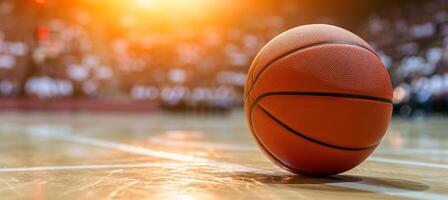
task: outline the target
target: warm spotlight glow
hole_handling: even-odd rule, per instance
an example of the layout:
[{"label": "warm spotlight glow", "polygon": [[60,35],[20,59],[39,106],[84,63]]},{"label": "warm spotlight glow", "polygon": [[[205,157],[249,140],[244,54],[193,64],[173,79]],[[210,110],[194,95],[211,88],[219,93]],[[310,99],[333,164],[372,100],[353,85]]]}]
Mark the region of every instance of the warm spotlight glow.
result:
[{"label": "warm spotlight glow", "polygon": [[154,6],[154,0],[135,0],[136,5],[143,8],[150,8]]},{"label": "warm spotlight glow", "polygon": [[[131,17],[133,20],[132,24],[137,26],[144,27],[150,23],[152,27],[156,26],[161,27],[168,25],[172,22],[185,24],[193,21],[199,23],[207,22],[214,13],[219,7],[217,6],[218,2],[224,2],[224,0],[133,0],[129,1],[113,0],[100,0],[94,1],[84,0],[85,4],[93,6],[93,8],[99,16],[102,13],[110,18],[110,21],[116,22],[117,19],[124,19],[124,24],[130,24]],[[130,26],[126,25],[125,27],[129,28]]]},{"label": "warm spotlight glow", "polygon": [[179,8],[179,7],[186,8],[192,8],[203,5],[203,4],[208,1],[205,0],[134,0],[136,5],[139,6],[144,7],[148,7],[155,6],[153,7],[161,6],[165,6]]},{"label": "warm spotlight glow", "polygon": [[190,7],[195,7],[203,5],[206,1],[204,0],[159,0],[158,3],[162,4],[160,5],[165,5],[179,7],[187,8]]},{"label": "warm spotlight glow", "polygon": [[44,6],[47,1],[48,0],[34,0],[35,3],[39,6]]},{"label": "warm spotlight glow", "polygon": [[203,9],[207,1],[205,0],[133,0],[134,2],[134,6],[135,6],[140,9],[144,9],[163,10],[177,11],[186,12],[190,12],[194,10]]}]

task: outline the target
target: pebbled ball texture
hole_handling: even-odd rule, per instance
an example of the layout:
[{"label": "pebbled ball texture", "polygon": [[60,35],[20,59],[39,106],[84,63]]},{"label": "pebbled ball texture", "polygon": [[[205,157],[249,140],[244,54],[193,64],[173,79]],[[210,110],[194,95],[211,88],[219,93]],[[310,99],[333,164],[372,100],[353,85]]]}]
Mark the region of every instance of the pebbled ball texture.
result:
[{"label": "pebbled ball texture", "polygon": [[259,53],[254,60],[248,72],[248,77],[244,93],[244,107],[248,124],[259,147],[272,161],[281,167],[292,172],[304,175],[320,176],[337,174],[351,169],[359,164],[369,156],[379,143],[385,133],[392,114],[392,87],[388,72],[374,51],[364,40],[352,33],[336,26],[317,24],[296,27],[281,34],[269,42]]}]

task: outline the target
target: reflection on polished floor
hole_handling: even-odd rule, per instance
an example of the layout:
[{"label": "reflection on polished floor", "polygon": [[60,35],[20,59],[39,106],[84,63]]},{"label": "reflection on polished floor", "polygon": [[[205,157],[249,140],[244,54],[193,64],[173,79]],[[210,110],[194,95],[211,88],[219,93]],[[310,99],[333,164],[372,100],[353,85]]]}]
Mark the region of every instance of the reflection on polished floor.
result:
[{"label": "reflection on polished floor", "polygon": [[433,118],[410,120],[394,119],[382,144],[370,158],[358,167],[341,175],[324,178],[311,178],[294,175],[284,171],[273,164],[258,151],[247,129],[242,112],[237,111],[227,115],[196,115],[160,113],[142,114],[104,113],[100,114],[86,113],[0,113],[0,198],[7,199],[120,199],[126,198],[175,199],[187,200],[200,199],[448,199],[448,125],[446,118]]}]

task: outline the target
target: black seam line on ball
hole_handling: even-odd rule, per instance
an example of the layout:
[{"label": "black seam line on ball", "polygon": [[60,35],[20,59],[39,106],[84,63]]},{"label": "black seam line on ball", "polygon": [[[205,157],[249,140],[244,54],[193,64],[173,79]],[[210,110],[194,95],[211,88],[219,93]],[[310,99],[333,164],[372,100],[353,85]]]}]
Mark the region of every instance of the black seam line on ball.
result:
[{"label": "black seam line on ball", "polygon": [[279,96],[283,95],[290,96],[309,96],[338,97],[342,98],[359,99],[374,101],[387,103],[392,104],[392,100],[385,98],[372,96],[342,93],[321,92],[311,92],[291,91],[280,91],[276,92],[271,92],[265,93],[257,97],[253,104],[255,104],[260,100],[265,97],[270,96]]},{"label": "black seam line on ball", "polygon": [[248,93],[245,99],[247,99],[250,95],[254,87],[254,85],[257,81],[261,75],[270,65],[279,60],[287,56],[305,49],[313,47],[325,45],[330,44],[339,44],[353,46],[359,47],[368,51],[372,53],[377,57],[379,58],[379,56],[372,50],[362,45],[354,43],[343,41],[326,41],[322,42],[314,43],[299,47],[292,50],[275,58],[265,65],[252,82],[252,87],[250,88]]},{"label": "black seam line on ball", "polygon": [[305,139],[314,143],[322,145],[328,147],[341,150],[352,151],[357,151],[370,149],[375,147],[379,144],[375,144],[370,146],[358,148],[344,147],[334,145],[322,142],[309,137],[295,130],[284,123],[278,119],[274,116],[268,111],[261,106],[259,105],[257,105],[259,108],[271,118],[279,124],[284,128],[296,135],[301,137]]},{"label": "black seam line on ball", "polygon": [[271,152],[269,150],[261,141],[258,137],[255,129],[253,126],[252,110],[249,112],[251,112],[249,116],[250,119],[249,120],[251,132],[256,141],[256,143],[260,146],[262,151],[267,154],[268,157],[276,164],[280,167],[286,170],[303,175],[311,175],[310,173],[303,171],[297,169],[291,166],[287,163],[283,161],[278,158]]},{"label": "black seam line on ball", "polygon": [[253,125],[253,109],[255,104],[254,104],[250,107],[249,114],[249,120],[251,133],[253,137],[254,137],[256,141],[260,146],[262,151],[266,153],[269,158],[276,164],[282,168],[289,171],[303,175],[307,176],[309,175],[313,175],[313,174],[297,169],[296,168],[291,166],[287,163],[281,160],[274,155],[261,141],[258,136],[257,136],[255,127]]},{"label": "black seam line on ball", "polygon": [[[260,146],[262,151],[276,164],[280,167],[288,171],[301,174],[302,175],[311,175],[313,174],[300,170],[299,170],[289,165],[288,163],[284,162],[278,158],[269,151],[264,144],[262,144],[259,138],[254,134],[253,134],[256,141],[259,145]],[[252,131],[254,131],[253,129]]]}]

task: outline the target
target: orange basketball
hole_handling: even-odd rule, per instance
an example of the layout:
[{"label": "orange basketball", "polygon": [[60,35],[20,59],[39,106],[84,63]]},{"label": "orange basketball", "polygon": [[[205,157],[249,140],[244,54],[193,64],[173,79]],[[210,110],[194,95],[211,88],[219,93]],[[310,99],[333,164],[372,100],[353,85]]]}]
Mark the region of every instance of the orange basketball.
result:
[{"label": "orange basketball", "polygon": [[356,166],[369,156],[379,144],[388,126],[392,113],[392,87],[388,72],[373,49],[364,40],[352,33],[341,28],[329,25],[306,25],[291,29],[279,35],[262,48],[250,67],[244,96],[246,117],[252,133],[260,148],[270,159],[281,167],[295,173],[314,176],[331,175],[349,170]]}]

